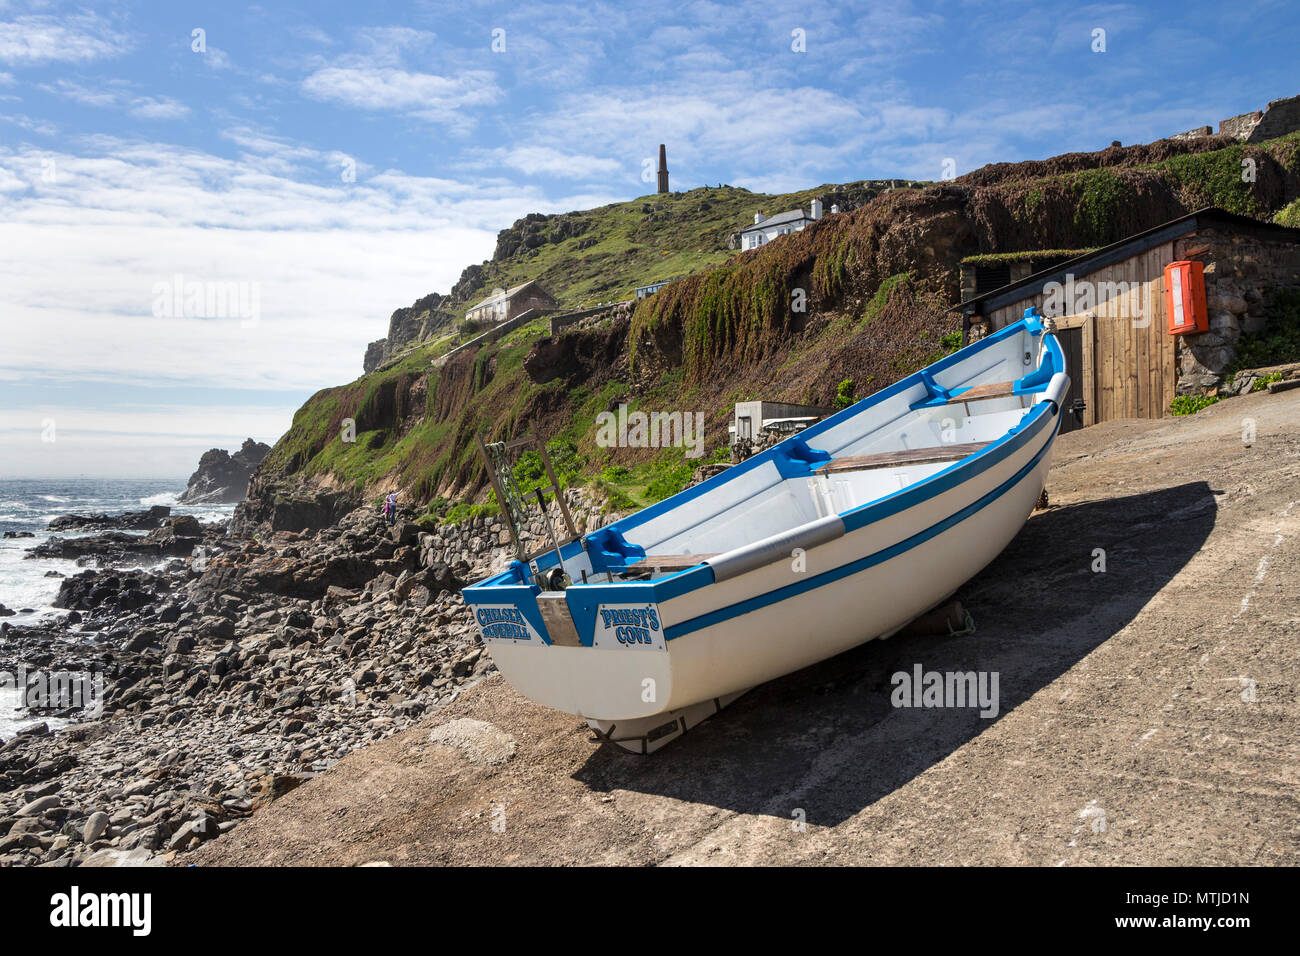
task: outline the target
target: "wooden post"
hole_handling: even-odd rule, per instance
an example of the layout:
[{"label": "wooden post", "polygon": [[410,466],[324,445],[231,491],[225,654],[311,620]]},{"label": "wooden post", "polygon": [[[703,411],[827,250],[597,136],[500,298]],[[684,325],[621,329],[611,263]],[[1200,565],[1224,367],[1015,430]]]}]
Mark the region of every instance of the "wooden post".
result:
[{"label": "wooden post", "polygon": [[514,520],[511,508],[497,477],[490,455],[480,434],[475,433],[475,437],[481,455],[500,507],[515,545],[516,556],[521,561],[526,560],[522,541]]},{"label": "wooden post", "polygon": [[570,539],[576,539],[578,535],[557,479],[546,451],[544,442],[538,441],[537,446],[549,480],[555,492],[556,498],[563,516]]}]

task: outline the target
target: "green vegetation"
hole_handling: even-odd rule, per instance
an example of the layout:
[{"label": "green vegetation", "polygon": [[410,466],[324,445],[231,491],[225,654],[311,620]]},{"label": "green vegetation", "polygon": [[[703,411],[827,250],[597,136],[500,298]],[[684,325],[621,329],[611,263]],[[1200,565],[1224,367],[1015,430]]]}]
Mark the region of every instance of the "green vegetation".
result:
[{"label": "green vegetation", "polygon": [[[455,525],[474,518],[499,514],[500,509],[495,492],[489,492],[487,501],[483,504],[453,503],[440,496],[433,499],[416,523],[427,531],[441,524]],[[547,451],[558,482],[562,489],[580,481],[586,462],[579,454],[571,441],[562,438],[547,442]],[[519,456],[512,471],[517,487],[525,496],[539,488],[549,488],[551,484],[540,455],[535,450],[528,450]]]},{"label": "green vegetation", "polygon": [[854,404],[857,400],[854,394],[854,390],[855,384],[852,378],[843,380],[838,384],[834,404],[836,410],[847,408]]},{"label": "green vegetation", "polygon": [[1231,372],[1296,362],[1300,362],[1300,291],[1285,290],[1277,293],[1268,311],[1268,318],[1265,328],[1259,332],[1244,334],[1238,342]]},{"label": "green vegetation", "polygon": [[1201,410],[1220,401],[1219,396],[1205,396],[1181,395],[1174,398],[1171,404],[1171,413],[1175,416],[1182,416],[1195,414]]},{"label": "green vegetation", "polygon": [[637,346],[644,336],[662,328],[681,328],[685,382],[695,385],[704,379],[715,362],[742,353],[755,357],[765,355],[784,344],[803,318],[791,308],[795,290],[799,290],[807,312],[815,312],[838,300],[856,260],[855,233],[850,216],[830,216],[815,227],[780,237],[759,251],[736,258],[705,273],[688,277],[639,302],[633,315],[630,336],[630,360],[635,363]]},{"label": "green vegetation", "polygon": [[879,317],[894,290],[901,282],[910,282],[913,276],[909,273],[901,273],[890,276],[883,281],[865,307],[863,317],[864,323],[870,323]]},{"label": "green vegetation", "polygon": [[1300,228],[1300,199],[1296,199],[1282,209],[1274,216],[1273,220],[1276,224],[1294,228]]},{"label": "green vegetation", "polygon": [[1196,204],[1207,204],[1221,207],[1231,212],[1258,217],[1264,213],[1257,197],[1254,178],[1247,181],[1243,174],[1254,162],[1256,178],[1264,156],[1263,151],[1258,147],[1240,144],[1208,152],[1183,154],[1170,158],[1152,167],[1163,172],[1180,189],[1197,197]]},{"label": "green vegetation", "polygon": [[441,525],[458,525],[479,516],[493,516],[501,512],[495,500],[495,493],[490,493],[488,503],[480,504],[458,503],[449,507],[444,499],[436,499],[442,503],[442,508],[436,512],[430,505],[430,511],[416,519],[416,524],[424,530],[430,531]]},{"label": "green vegetation", "polygon": [[[579,308],[631,298],[636,287],[661,279],[693,274],[723,263],[738,253],[728,246],[728,238],[751,222],[756,211],[771,215],[795,208],[806,208],[811,200],[830,191],[829,185],[775,196],[730,186],[703,186],[684,192],[650,195],[589,210],[520,221],[510,229],[520,248],[503,260],[485,263],[478,283],[458,310],[458,317],[497,287],[509,288],[534,278],[566,307]],[[878,187],[864,181],[833,188],[870,190]]]},{"label": "green vegetation", "polygon": [[730,461],[730,452],[726,444],[714,449],[712,453],[695,459],[686,457],[684,448],[664,448],[654,460],[633,466],[611,465],[600,473],[595,484],[608,498],[614,510],[631,510],[641,508],[669,497],[683,490],[692,479],[695,469],[704,464]]},{"label": "green vegetation", "polygon": [[1026,192],[1023,197],[1023,213],[1026,219],[1031,219],[1036,216],[1043,205],[1044,199],[1044,192],[1042,188],[1033,188]]},{"label": "green vegetation", "polygon": [[1106,243],[1122,238],[1116,234],[1120,208],[1127,198],[1125,185],[1115,169],[1103,167],[1078,173],[1074,176],[1077,204],[1074,224],[1078,234],[1098,243]]},{"label": "green vegetation", "polygon": [[1095,251],[1097,246],[1077,249],[1030,250],[1015,252],[980,254],[965,257],[961,260],[961,264],[984,267],[1017,262],[1051,259],[1071,259]]},{"label": "green vegetation", "polygon": [[1257,392],[1266,390],[1270,384],[1283,380],[1283,376],[1280,371],[1257,377],[1252,383],[1251,392]]}]

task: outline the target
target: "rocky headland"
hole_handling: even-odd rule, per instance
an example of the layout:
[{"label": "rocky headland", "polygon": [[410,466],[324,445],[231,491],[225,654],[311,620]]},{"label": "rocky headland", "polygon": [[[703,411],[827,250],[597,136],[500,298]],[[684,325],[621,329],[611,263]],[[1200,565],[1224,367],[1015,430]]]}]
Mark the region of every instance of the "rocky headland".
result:
[{"label": "rocky headland", "polygon": [[226,504],[239,503],[245,499],[250,477],[271,449],[269,445],[247,438],[235,454],[219,448],[210,449],[201,456],[197,469],[189,479],[185,490],[177,500],[183,504]]}]

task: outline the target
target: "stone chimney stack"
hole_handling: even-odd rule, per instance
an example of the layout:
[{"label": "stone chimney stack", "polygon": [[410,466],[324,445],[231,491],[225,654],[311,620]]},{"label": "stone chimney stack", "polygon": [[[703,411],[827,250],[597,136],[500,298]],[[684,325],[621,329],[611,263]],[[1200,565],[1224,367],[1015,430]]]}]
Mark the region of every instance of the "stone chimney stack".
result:
[{"label": "stone chimney stack", "polygon": [[810,206],[810,219],[817,220],[821,218],[823,213],[823,207],[821,201],[818,199],[812,199]]},{"label": "stone chimney stack", "polygon": [[657,179],[657,192],[660,194],[665,194],[669,192],[669,175],[666,163],[666,148],[664,144],[659,144],[659,161]]}]

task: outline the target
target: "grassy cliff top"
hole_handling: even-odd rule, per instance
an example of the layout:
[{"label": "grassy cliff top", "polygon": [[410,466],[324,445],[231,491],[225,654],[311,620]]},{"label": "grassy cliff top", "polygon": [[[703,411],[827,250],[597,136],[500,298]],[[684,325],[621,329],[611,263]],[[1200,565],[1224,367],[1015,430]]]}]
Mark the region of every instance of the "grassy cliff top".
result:
[{"label": "grassy cliff top", "polygon": [[720,264],[737,252],[728,246],[729,237],[752,223],[756,212],[770,216],[797,208],[807,209],[813,198],[823,198],[826,214],[833,203],[862,204],[889,188],[890,181],[863,181],[842,185],[828,185],[774,196],[732,186],[702,186],[683,192],[653,194],[597,208],[547,216],[532,213],[500,233],[495,258],[468,270],[457,290],[457,318],[497,287],[508,288],[535,279],[566,307],[579,308],[631,298],[636,287],[689,274]]}]

